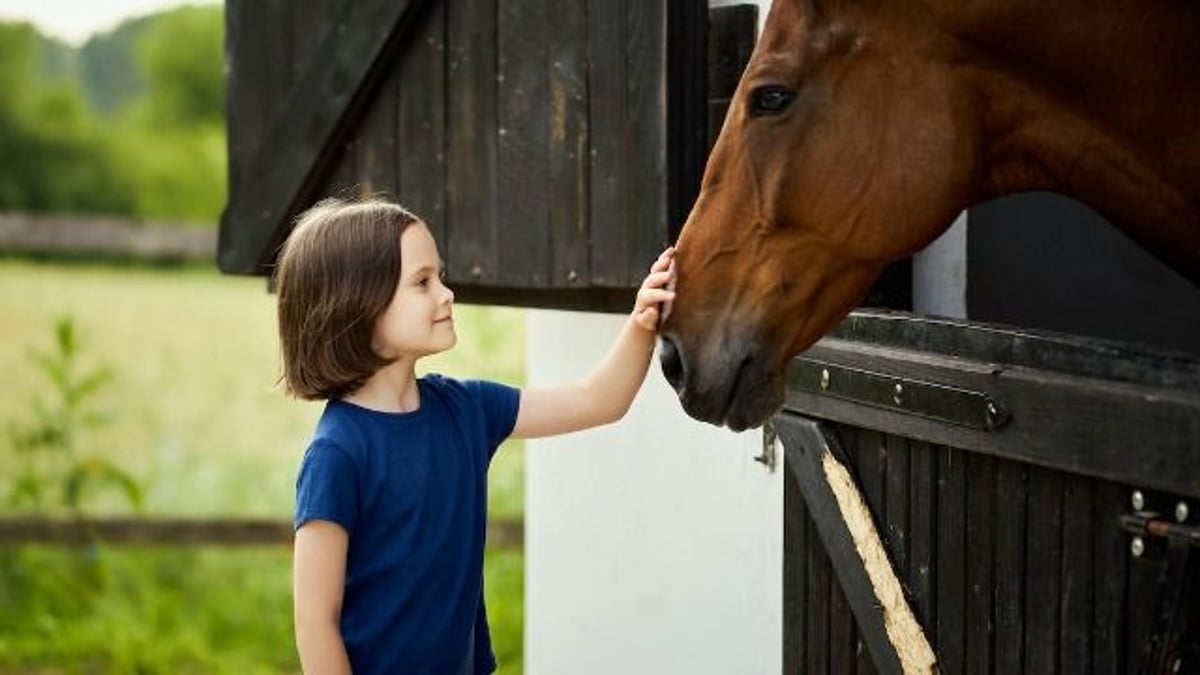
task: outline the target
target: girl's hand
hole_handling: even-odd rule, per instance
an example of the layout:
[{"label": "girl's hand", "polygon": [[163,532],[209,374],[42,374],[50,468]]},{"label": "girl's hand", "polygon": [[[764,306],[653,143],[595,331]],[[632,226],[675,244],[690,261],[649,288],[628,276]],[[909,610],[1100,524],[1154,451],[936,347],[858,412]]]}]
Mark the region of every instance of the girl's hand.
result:
[{"label": "girl's hand", "polygon": [[673,266],[674,247],[668,247],[652,265],[637,294],[632,317],[637,325],[649,331],[656,331],[661,318],[665,313],[663,305],[672,302],[676,294],[673,289],[675,277]]}]

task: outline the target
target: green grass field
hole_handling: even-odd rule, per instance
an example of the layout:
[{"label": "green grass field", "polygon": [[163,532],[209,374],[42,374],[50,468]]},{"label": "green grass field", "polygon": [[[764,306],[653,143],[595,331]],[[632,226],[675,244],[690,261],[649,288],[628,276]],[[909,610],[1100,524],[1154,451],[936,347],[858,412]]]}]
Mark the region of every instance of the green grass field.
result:
[{"label": "green grass field", "polygon": [[[0,402],[0,504],[10,493],[3,468],[15,461],[11,430],[28,422],[34,402],[53,393],[31,360],[30,350],[50,350],[55,318],[72,317],[82,338],[84,363],[112,367],[116,378],[96,399],[96,407],[113,416],[113,422],[80,440],[83,447],[105,454],[145,485],[144,515],[291,517],[295,471],[321,405],[288,399],[274,386],[279,372],[273,298],[262,279],[224,277],[209,269],[156,269],[38,263],[0,259],[0,368],[7,386]],[[290,556],[287,548],[68,551],[28,547],[0,553],[0,672],[295,672],[290,613]],[[429,361],[424,368],[462,377],[487,377],[520,386],[524,371],[524,321],[520,309],[460,306],[456,312],[460,346]],[[521,672],[523,561],[520,552],[491,552],[487,563],[489,607],[502,674]],[[490,476],[492,516],[513,517],[523,513],[523,446],[510,441],[494,462]],[[128,513],[129,507],[117,494],[91,501],[93,514]]]}]

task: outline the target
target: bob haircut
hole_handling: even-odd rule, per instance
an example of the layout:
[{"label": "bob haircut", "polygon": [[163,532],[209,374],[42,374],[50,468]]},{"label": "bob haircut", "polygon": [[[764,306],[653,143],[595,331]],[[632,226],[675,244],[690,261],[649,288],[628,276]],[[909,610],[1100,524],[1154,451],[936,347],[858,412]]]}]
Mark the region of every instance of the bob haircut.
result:
[{"label": "bob haircut", "polygon": [[380,200],[352,201],[327,198],[301,214],[281,250],[275,274],[278,303],[278,326],[283,360],[282,382],[287,394],[304,400],[339,399],[360,388],[373,374],[391,362],[372,350],[373,327],[395,295],[401,271],[400,243],[402,231],[419,219],[397,204]]}]

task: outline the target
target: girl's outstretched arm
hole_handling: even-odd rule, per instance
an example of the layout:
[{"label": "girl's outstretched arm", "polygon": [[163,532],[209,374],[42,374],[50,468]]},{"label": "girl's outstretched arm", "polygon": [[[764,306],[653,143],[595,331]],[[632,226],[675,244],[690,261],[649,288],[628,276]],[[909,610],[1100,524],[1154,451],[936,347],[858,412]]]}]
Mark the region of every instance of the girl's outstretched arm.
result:
[{"label": "girl's outstretched arm", "polygon": [[512,436],[519,438],[536,438],[576,431],[614,422],[624,416],[644,380],[654,348],[662,304],[673,300],[674,292],[666,288],[674,275],[671,267],[673,248],[667,248],[652,265],[638,292],[634,308],[613,346],[589,376],[580,382],[564,386],[528,389],[522,391],[519,409]]}]

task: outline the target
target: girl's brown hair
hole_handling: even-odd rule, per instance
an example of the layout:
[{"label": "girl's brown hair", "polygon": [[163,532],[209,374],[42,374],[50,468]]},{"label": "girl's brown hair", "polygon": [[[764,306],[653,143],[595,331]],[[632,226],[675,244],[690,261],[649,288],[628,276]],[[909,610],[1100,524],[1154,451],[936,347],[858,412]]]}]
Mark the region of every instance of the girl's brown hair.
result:
[{"label": "girl's brown hair", "polygon": [[400,238],[405,227],[419,220],[399,205],[379,200],[352,202],[328,198],[303,213],[282,248],[275,273],[278,302],[278,325],[283,361],[282,381],[288,395],[310,400],[340,398],[360,388],[370,376],[390,362],[372,350],[373,327],[394,296],[400,275]]}]

